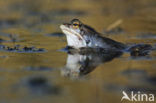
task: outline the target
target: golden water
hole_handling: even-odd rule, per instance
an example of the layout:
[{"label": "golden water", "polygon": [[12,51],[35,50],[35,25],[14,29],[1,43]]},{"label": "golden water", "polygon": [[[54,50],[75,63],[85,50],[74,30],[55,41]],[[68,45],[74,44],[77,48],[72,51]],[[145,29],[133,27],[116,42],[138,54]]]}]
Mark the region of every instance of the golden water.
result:
[{"label": "golden water", "polygon": [[[18,35],[19,41],[14,43],[10,42],[2,42],[1,44],[11,47],[15,45],[30,46],[34,46],[37,48],[43,48],[47,51],[43,53],[21,53],[0,51],[0,103],[120,103],[123,90],[133,90],[150,93],[156,93],[155,83],[156,85],[156,57],[156,52],[151,52],[149,56],[134,59],[127,53],[117,58],[115,58],[111,61],[100,64],[91,72],[81,77],[63,76],[62,73],[67,61],[67,53],[58,51],[66,46],[66,40],[65,36],[46,36],[49,34],[56,32],[61,32],[59,25],[64,22],[68,22],[74,18],[78,18],[83,22],[93,27],[101,33],[111,24],[120,19],[124,22],[119,26],[125,31],[121,33],[106,35],[111,38],[126,44],[145,43],[155,45],[156,39],[156,0],[0,0],[0,39],[9,40],[6,34]],[[60,89],[58,94],[49,93],[34,93],[26,84],[28,79],[38,76],[46,78],[50,86],[56,86]],[[25,68],[29,67],[44,67],[50,68],[50,70],[31,70]]]}]

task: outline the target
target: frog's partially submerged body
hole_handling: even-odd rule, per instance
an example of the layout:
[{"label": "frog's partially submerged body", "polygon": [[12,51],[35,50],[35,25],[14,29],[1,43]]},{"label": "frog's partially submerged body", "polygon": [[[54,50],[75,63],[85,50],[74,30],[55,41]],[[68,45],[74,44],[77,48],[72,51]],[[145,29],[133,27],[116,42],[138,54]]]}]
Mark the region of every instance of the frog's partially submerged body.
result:
[{"label": "frog's partially submerged body", "polygon": [[[100,33],[99,33],[89,26],[84,24],[80,21],[78,19],[74,19],[69,23],[65,23],[60,26],[60,27],[64,33],[66,35],[67,39],[68,46],[78,49],[86,47],[84,48],[101,48],[106,49],[123,50],[134,50],[132,49],[126,45],[122,43],[116,41],[106,37],[101,36]],[[138,47],[135,48],[138,49],[139,49],[139,45]],[[149,47],[151,47],[150,44]],[[142,47],[144,47],[143,45]],[[128,48],[130,49],[127,49]]]},{"label": "frog's partially submerged body", "polygon": [[74,19],[70,22],[72,23],[66,23],[61,25],[60,27],[65,34],[67,38],[68,46],[71,46],[75,48],[87,47],[98,48],[96,47],[105,48],[109,48],[124,49],[126,46],[124,44],[120,43],[108,38],[104,37],[103,37],[97,32],[92,28],[82,23],[77,19]]}]

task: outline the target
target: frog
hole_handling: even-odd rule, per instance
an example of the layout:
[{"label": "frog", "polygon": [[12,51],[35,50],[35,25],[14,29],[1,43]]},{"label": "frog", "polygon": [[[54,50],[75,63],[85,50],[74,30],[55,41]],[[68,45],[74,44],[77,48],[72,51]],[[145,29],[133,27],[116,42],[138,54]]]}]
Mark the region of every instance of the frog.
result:
[{"label": "frog", "polygon": [[152,46],[149,44],[138,44],[130,46],[125,44],[112,39],[104,36],[100,33],[95,30],[95,29],[88,25],[83,23],[78,19],[73,19],[68,23],[64,23],[60,25],[60,27],[62,31],[66,36],[67,40],[67,43],[68,47],[76,49],[87,48],[99,49],[100,50],[99,48],[101,48],[105,50],[111,50],[109,49],[129,52],[133,56],[144,56],[148,54],[151,49],[152,51]]},{"label": "frog", "polygon": [[75,48],[89,47],[93,48],[97,48],[112,49],[112,48],[115,49],[125,49],[126,47],[126,45],[122,43],[111,39],[106,37],[102,36],[102,34],[101,34],[91,27],[83,23],[78,19],[74,19],[69,23],[64,23],[60,25],[60,27],[63,33],[66,35],[68,46]]}]

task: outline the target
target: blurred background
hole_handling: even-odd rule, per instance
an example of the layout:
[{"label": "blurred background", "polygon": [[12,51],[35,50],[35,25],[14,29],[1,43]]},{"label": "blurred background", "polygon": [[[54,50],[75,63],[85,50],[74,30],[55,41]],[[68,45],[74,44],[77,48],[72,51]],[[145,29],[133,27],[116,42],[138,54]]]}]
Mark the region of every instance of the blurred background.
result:
[{"label": "blurred background", "polygon": [[[155,59],[156,53],[152,51],[149,56],[138,58],[132,58],[126,53],[120,57],[106,63],[97,66],[93,71],[82,77],[76,77],[76,79],[71,78],[70,75],[63,76],[62,73],[67,61],[68,53],[58,51],[66,46],[66,38],[59,28],[61,23],[68,22],[74,18],[78,18],[84,23],[89,25],[102,34],[116,40],[126,44],[147,43],[155,46],[156,38],[156,0],[0,0],[0,76],[0,103],[52,103],[50,102],[59,103],[118,103],[121,99],[123,90],[131,91],[131,90],[144,92],[147,93],[156,93],[155,83],[156,85],[156,72],[155,68],[156,58]],[[44,52],[34,52],[30,50],[30,52],[24,51],[30,47],[29,49],[36,48],[35,51],[39,48],[44,49]],[[108,31],[110,26],[120,20],[118,27]],[[22,48],[22,53],[16,50],[12,53],[11,49],[15,49],[19,44]]]}]

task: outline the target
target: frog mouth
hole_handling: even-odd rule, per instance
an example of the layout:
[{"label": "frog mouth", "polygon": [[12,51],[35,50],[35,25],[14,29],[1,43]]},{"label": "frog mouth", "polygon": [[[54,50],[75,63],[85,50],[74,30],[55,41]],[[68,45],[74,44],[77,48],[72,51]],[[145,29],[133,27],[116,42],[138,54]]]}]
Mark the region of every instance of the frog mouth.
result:
[{"label": "frog mouth", "polygon": [[78,37],[80,39],[78,40],[83,40],[83,38],[80,34],[75,31],[71,29],[65,25],[62,24],[60,27],[65,34],[68,35],[74,35]]}]

